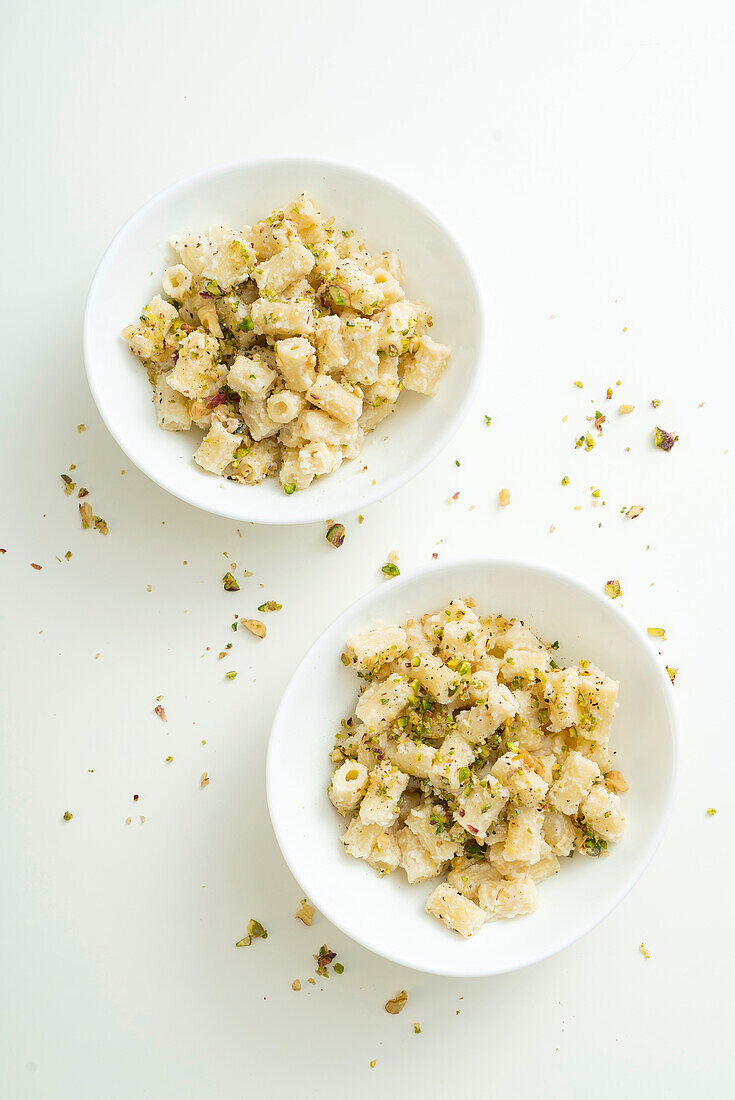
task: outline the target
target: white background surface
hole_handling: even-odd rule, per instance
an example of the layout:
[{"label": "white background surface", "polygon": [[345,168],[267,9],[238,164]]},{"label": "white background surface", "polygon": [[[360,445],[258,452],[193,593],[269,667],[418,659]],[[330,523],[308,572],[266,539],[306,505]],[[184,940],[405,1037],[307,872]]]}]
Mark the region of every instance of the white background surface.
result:
[{"label": "white background surface", "polygon": [[[733,978],[730,765],[733,354],[732,65],[735,13],[726,3],[372,3],[93,3],[15,5],[3,13],[3,344],[2,691],[2,997],[0,1095],[12,1098],[207,1098],[421,1094],[434,1099],[465,1086],[478,1096],[725,1096],[731,1052],[726,1013]],[[451,550],[526,556],[564,567],[596,584],[619,577],[626,604],[642,625],[665,625],[684,726],[683,781],[672,827],[643,881],[603,925],[564,953],[524,972],[484,981],[445,980],[405,971],[359,949],[318,918],[309,930],[292,918],[300,895],[278,852],[265,811],[263,764],[270,721],[283,688],[305,647],[347,602],[381,581],[379,566],[395,548],[405,573]],[[412,190],[453,227],[480,271],[490,326],[482,400],[454,445],[416,482],[347,524],[347,542],[335,552],[319,528],[242,529],[171,499],[127,464],[96,416],[82,372],[81,321],[86,290],[99,257],[119,225],[151,194],[186,173],[250,153],[331,155],[377,170]],[[75,499],[64,496],[58,476],[70,465],[111,528],[108,539],[80,528]],[[264,643],[229,631],[229,622],[271,597],[284,603]],[[339,952],[346,973],[309,987],[313,953],[324,942]],[[610,417],[592,453],[572,449],[596,406]],[[255,575],[233,597],[219,579],[232,560]],[[251,915],[268,926],[269,941],[235,950]],[[656,421],[682,437],[669,455],[650,444]],[[387,1016],[382,1003],[404,987],[410,995],[402,1016]],[[646,509],[633,523],[619,513],[634,502]],[[166,726],[151,711],[160,694],[169,714]],[[599,485],[606,507],[591,507],[589,486]],[[496,504],[502,486],[512,491],[507,510]],[[632,416],[615,415],[620,401],[636,404]],[[231,639],[232,660],[215,655]]]}]

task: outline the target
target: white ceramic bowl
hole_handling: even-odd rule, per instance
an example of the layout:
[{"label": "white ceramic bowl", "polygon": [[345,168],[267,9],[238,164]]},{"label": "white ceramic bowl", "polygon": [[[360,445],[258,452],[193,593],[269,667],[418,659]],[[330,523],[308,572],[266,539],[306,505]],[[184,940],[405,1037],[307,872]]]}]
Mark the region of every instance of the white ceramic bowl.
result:
[{"label": "white ceramic bowl", "polygon": [[[451,439],[471,403],[481,362],[482,312],[476,280],[461,249],[445,227],[416,200],[392,184],[362,170],[330,162],[302,159],[243,161],[189,177],[157,195],[126,223],[109,247],[98,268],[88,296],[84,327],[84,354],[91,391],[106,425],[130,460],[168,492],[203,509],[238,520],[278,524],[311,522],[357,510],[397,489],[422,470]],[[363,234],[372,250],[397,250],[403,262],[406,294],[431,304],[435,339],[452,344],[454,353],[435,398],[404,392],[395,414],[368,435],[362,456],[304,491],[286,496],[275,478],[251,488],[205,473],[192,460],[202,432],[168,433],[156,427],[150,387],[143,366],[132,356],[120,334],[159,289],[162,270],[175,260],[168,243],[172,236],[222,223],[237,226],[257,220],[305,190],[313,193],[324,212],[334,215],[338,225],[353,228]]]},{"label": "white ceramic bowl", "polygon": [[[589,931],[617,905],[644,871],[660,840],[671,808],[675,784],[678,722],[671,685],[659,655],[631,618],[605,595],[562,573],[541,566],[504,561],[478,560],[433,567],[413,576],[387,581],[344,612],[310,649],[291,680],[276,715],[267,757],[267,793],[272,823],[284,857],[309,900],[340,929],[364,946],[394,961],[422,971],[461,977],[491,975],[517,969],[557,952]],[[359,681],[339,660],[346,641],[354,632],[379,624],[397,623],[439,609],[456,596],[473,596],[483,612],[519,617],[546,640],[560,639],[559,663],[588,658],[620,682],[619,706],[612,730],[617,765],[631,785],[623,800],[628,826],[623,840],[606,858],[562,860],[561,872],[541,884],[539,910],[527,917],[488,923],[469,941],[450,931],[423,910],[434,883],[409,886],[400,870],[382,880],[369,866],[346,855],[338,841],[345,824],[329,804],[326,792],[332,768],[329,757],[342,718],[352,714]]]}]

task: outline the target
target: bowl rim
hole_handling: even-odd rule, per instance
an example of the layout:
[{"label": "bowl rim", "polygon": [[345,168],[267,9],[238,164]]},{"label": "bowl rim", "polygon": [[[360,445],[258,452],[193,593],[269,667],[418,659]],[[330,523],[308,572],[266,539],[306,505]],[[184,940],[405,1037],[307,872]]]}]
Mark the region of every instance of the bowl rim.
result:
[{"label": "bowl rim", "polygon": [[[341,510],[341,514],[348,514],[386,498],[420,474],[448,445],[459,430],[469,412],[479,386],[481,370],[485,355],[486,327],[483,300],[476,271],[465,249],[449,226],[427,205],[404,188],[378,173],[350,162],[334,158],[291,156],[239,158],[222,163],[181,178],[156,193],[129,216],[111,239],[96,268],[87,293],[83,324],[83,356],[88,384],[98,411],[109,432],[128,459],[146,476],[166,492],[196,508],[231,520],[277,526],[291,526],[329,519],[335,509],[327,503],[314,509],[310,516],[272,517],[246,506],[235,515],[219,506],[215,498],[205,505],[162,474],[134,450],[107,407],[92,364],[92,334],[97,296],[107,270],[128,233],[151,209],[187,189],[199,186],[216,177],[246,169],[298,164],[350,172],[384,188],[416,208],[445,234],[458,254],[468,273],[477,321],[477,350],[470,380],[454,414],[446,419],[441,430],[428,437],[426,449],[414,463],[406,467],[398,465],[397,471],[380,484],[367,486],[353,504]],[[219,480],[212,477],[213,499]]]},{"label": "bowl rim", "polygon": [[588,582],[554,566],[536,560],[488,556],[461,557],[456,555],[439,566],[429,565],[391,581],[391,592],[406,587],[430,575],[470,568],[514,568],[542,575],[553,583],[562,582],[582,591],[624,621],[655,658],[653,665],[664,690],[671,747],[671,773],[662,811],[655,829],[648,836],[648,851],[645,859],[623,886],[616,891],[604,913],[586,925],[583,931],[564,938],[550,950],[543,949],[519,965],[495,966],[479,970],[475,967],[443,966],[439,963],[419,966],[407,962],[387,947],[378,946],[362,936],[355,935],[329,903],[323,904],[319,888],[306,887],[290,860],[279,828],[273,793],[276,789],[276,731],[281,725],[297,676],[325,635],[336,629],[355,613],[367,609],[383,586],[379,584],[346,607],[313,641],[292,673],[275,714],[269,736],[265,763],[267,804],[272,827],[282,855],[293,877],[319,911],[348,937],[370,951],[410,970],[447,977],[478,978],[495,976],[523,969],[556,955],[585,936],[605,920],[632,890],[650,864],[669,825],[678,791],[681,748],[680,714],[672,684],[664,666],[658,662],[658,652],[631,614]]}]

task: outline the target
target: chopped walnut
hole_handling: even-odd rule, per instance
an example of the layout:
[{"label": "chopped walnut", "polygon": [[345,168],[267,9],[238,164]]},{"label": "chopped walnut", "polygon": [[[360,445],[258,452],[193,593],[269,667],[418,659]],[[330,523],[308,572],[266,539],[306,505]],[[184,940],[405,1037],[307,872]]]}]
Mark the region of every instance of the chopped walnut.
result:
[{"label": "chopped walnut", "polygon": [[258,620],[252,619],[240,619],[241,625],[254,635],[262,639],[266,637],[266,628],[265,624]]},{"label": "chopped walnut", "polygon": [[314,914],[314,908],[308,903],[306,899],[302,899],[300,906],[295,915],[297,919],[301,920],[306,926],[311,926]]},{"label": "chopped walnut", "polygon": [[406,1004],[408,999],[408,994],[406,990],[402,990],[393,998],[387,1001],[385,1005],[385,1010],[390,1014],[398,1014],[402,1011]]}]

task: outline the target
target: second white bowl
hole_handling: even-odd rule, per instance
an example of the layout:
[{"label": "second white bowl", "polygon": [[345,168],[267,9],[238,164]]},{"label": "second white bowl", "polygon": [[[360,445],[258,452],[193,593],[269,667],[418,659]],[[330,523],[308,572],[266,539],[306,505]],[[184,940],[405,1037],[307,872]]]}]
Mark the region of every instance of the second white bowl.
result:
[{"label": "second white bowl", "polygon": [[[659,842],[672,805],[676,769],[677,717],[671,685],[661,660],[646,636],[612,600],[575,579],[546,567],[505,561],[481,560],[434,567],[414,576],[388,581],[352,606],[328,628],[303,659],[285,693],[272,729],[267,762],[268,804],[276,836],[288,864],[309,900],[345,933],[377,953],[418,970],[454,976],[482,976],[514,970],[553,954],[585,934],[614,908],[643,872]],[[619,706],[611,735],[617,764],[631,786],[622,803],[628,826],[624,838],[605,858],[563,860],[560,872],[539,886],[539,909],[531,916],[488,923],[468,941],[451,932],[423,910],[435,882],[409,886],[402,871],[382,879],[369,866],[346,855],[339,840],[345,826],[326,798],[332,767],[329,757],[341,719],[352,714],[359,687],[357,676],[341,664],[340,656],[350,635],[374,625],[396,623],[438,610],[458,596],[476,598],[481,612],[519,617],[545,640],[560,640],[559,663],[572,663],[586,657],[620,682]]]},{"label": "second white bowl", "polygon": [[[94,277],[87,303],[84,328],[85,362],[91,390],[106,425],[132,462],[168,492],[203,509],[238,520],[277,524],[312,522],[355,511],[394,491],[422,470],[450,440],[470,406],[481,362],[482,312],[477,283],[462,250],[446,228],[416,200],[392,184],[360,169],[306,158],[239,162],[189,177],[156,196],[127,222],[109,247]],[[203,231],[220,222],[238,227],[267,215],[303,191],[311,192],[325,213],[335,216],[337,225],[357,230],[374,250],[397,250],[403,263],[405,293],[430,305],[435,323],[432,333],[438,341],[453,345],[454,353],[435,398],[405,392],[395,413],[368,435],[362,455],[303,491],[286,496],[275,478],[256,486],[244,486],[204,472],[192,460],[201,432],[166,433],[157,427],[146,372],[119,335],[160,288],[162,270],[175,259],[168,243],[172,236]]]}]

